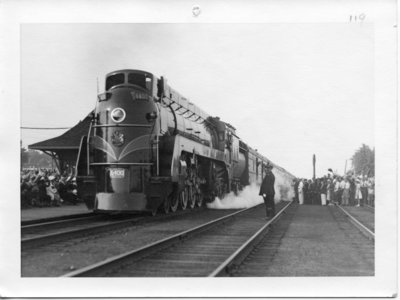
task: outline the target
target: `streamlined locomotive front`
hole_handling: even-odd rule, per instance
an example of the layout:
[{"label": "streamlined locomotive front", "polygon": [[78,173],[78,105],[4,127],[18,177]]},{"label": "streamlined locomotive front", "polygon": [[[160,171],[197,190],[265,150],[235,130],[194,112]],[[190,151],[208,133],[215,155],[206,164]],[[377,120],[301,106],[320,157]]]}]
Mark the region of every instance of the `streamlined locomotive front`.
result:
[{"label": "streamlined locomotive front", "polygon": [[153,75],[142,71],[125,70],[108,74],[106,78],[106,92],[99,95],[97,107],[94,112],[93,124],[89,136],[89,165],[96,182],[96,190],[93,207],[96,211],[141,211],[154,209],[146,196],[146,182],[153,172],[157,143],[157,108],[153,99],[153,92],[155,88]]}]

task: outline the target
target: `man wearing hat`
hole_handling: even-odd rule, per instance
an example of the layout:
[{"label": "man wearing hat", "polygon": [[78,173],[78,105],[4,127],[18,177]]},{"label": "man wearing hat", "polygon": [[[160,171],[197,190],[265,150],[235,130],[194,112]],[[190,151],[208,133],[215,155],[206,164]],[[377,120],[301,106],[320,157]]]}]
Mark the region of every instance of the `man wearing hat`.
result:
[{"label": "man wearing hat", "polygon": [[51,200],[51,204],[55,205],[56,206],[60,206],[61,204],[61,199],[58,191],[56,187],[55,182],[56,177],[54,175],[50,175],[48,178],[49,180],[49,184],[46,189],[47,191],[47,195],[49,196]]},{"label": "man wearing hat", "polygon": [[265,167],[266,174],[262,182],[260,189],[259,195],[263,196],[264,201],[266,208],[266,212],[267,218],[272,218],[275,214],[275,205],[274,198],[275,192],[274,187],[275,177],[272,171],[273,166],[268,162],[266,166]]}]

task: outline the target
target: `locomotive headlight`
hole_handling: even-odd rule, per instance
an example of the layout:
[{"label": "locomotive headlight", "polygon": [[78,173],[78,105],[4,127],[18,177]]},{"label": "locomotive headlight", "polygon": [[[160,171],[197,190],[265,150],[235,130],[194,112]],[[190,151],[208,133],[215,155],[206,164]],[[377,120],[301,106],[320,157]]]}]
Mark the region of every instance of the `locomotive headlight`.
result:
[{"label": "locomotive headlight", "polygon": [[111,114],[111,118],[114,122],[119,123],[123,121],[125,119],[126,115],[125,111],[121,108],[116,108],[112,110]]},{"label": "locomotive headlight", "polygon": [[154,121],[157,117],[157,112],[153,111],[154,112],[148,113],[146,114],[146,118],[149,122]]}]

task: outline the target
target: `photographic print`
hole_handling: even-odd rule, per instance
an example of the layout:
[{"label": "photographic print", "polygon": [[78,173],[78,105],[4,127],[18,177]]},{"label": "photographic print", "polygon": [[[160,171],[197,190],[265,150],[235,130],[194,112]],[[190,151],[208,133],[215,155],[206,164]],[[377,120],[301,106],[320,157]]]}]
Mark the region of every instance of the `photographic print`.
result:
[{"label": "photographic print", "polygon": [[[13,209],[19,263],[13,266],[16,278],[12,291],[21,279],[26,282],[53,282],[64,285],[64,291],[35,290],[34,295],[56,295],[175,297],[358,296],[393,295],[392,275],[385,284],[376,285],[385,274],[393,274],[389,259],[395,259],[396,248],[391,245],[394,218],[395,184],[382,193],[382,189],[392,182],[387,167],[396,157],[388,145],[398,140],[393,126],[385,116],[392,116],[395,102],[393,73],[386,77],[382,67],[393,62],[392,39],[384,40],[386,25],[395,30],[394,23],[384,22],[371,13],[371,7],[387,11],[385,6],[370,5],[348,12],[336,21],[269,15],[285,7],[273,1],[258,6],[273,9],[266,16],[250,5],[235,2],[230,9],[239,14],[221,13],[221,2],[185,5],[185,18],[179,18],[182,2],[172,6],[171,19],[148,16],[128,19],[123,12],[121,21],[77,20],[73,22],[20,22],[19,27],[19,121],[18,129],[20,156],[13,173],[18,170],[20,188]],[[144,11],[164,5],[138,3],[128,6]],[[86,280],[99,281],[100,291],[86,291]],[[76,283],[81,294],[75,294],[65,288]],[[196,286],[195,290],[176,288],[182,283]],[[312,290],[303,289],[311,282],[318,287]],[[286,282],[295,282],[292,289],[284,289]],[[92,14],[97,17],[108,10],[101,9]],[[387,77],[391,94],[383,88]],[[337,16],[337,7],[331,4],[330,9]],[[383,247],[391,254],[382,258]],[[30,296],[28,290],[17,294]]]}]

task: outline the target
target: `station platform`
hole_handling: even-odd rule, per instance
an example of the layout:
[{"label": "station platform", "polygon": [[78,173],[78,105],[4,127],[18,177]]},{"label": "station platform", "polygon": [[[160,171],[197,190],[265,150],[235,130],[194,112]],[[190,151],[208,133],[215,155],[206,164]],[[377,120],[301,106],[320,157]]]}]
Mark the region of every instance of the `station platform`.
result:
[{"label": "station platform", "polygon": [[343,214],[339,212],[337,207],[331,206],[299,205],[288,228],[280,242],[280,245],[269,267],[268,276],[374,276],[374,262],[373,245],[371,250],[366,250],[365,243],[374,244],[370,241],[364,242],[359,240],[361,235],[353,225],[347,221]]},{"label": "station platform", "polygon": [[38,207],[23,209],[21,211],[21,222],[36,220],[50,218],[80,214],[85,214],[90,212],[84,203],[80,203],[76,205],[65,205],[58,207],[44,207],[40,208]]}]

